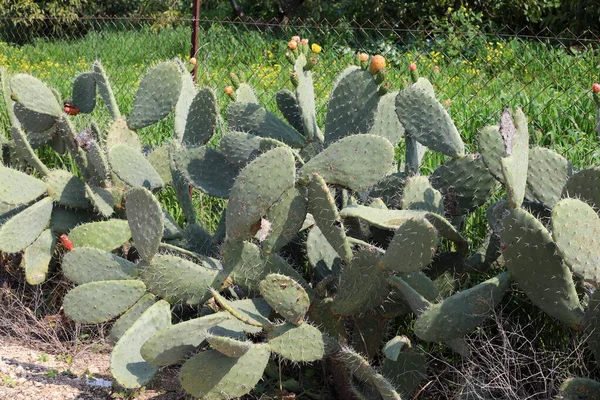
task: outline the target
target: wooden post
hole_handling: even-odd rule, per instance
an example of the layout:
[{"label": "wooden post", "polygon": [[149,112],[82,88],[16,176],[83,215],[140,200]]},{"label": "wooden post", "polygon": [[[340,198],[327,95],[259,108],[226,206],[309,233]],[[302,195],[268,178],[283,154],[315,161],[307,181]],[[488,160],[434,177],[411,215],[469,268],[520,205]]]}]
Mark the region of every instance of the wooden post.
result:
[{"label": "wooden post", "polygon": [[[193,0],[192,9],[192,28],[191,45],[191,49],[190,58],[193,57],[198,58],[198,40],[199,26],[200,10],[200,6],[201,0]],[[196,82],[197,76],[198,63],[195,64],[193,69],[192,74],[194,82]]]}]

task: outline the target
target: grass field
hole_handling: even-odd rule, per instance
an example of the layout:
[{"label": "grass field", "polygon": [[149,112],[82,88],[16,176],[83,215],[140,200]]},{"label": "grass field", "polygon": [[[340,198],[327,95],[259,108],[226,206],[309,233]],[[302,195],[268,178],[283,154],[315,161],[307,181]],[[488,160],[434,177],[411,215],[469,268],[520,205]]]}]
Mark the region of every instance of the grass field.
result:
[{"label": "grass field", "polygon": [[[421,74],[430,78],[441,101],[446,104],[469,149],[476,152],[476,133],[486,125],[496,123],[504,106],[522,106],[530,121],[531,144],[550,147],[565,155],[577,168],[599,163],[600,154],[594,128],[594,105],[590,93],[591,83],[599,79],[598,49],[580,47],[562,48],[557,41],[545,42],[480,35],[467,37],[437,35],[427,40],[414,40],[404,43],[395,43],[385,38],[377,42],[366,40],[360,32],[322,29],[273,29],[267,32],[252,30],[242,25],[216,23],[201,25],[198,85],[211,87],[216,91],[222,116],[229,101],[221,89],[228,84],[229,71],[244,77],[255,89],[262,103],[276,113],[275,92],[282,88],[293,89],[289,79],[290,67],[284,56],[287,41],[292,34],[300,33],[323,46],[319,64],[313,71],[317,98],[318,117],[323,123],[326,110],[327,97],[339,72],[352,63],[357,50],[383,53],[388,59],[389,81],[394,89],[400,89],[409,82],[408,63],[417,62]],[[187,60],[189,53],[189,28],[182,26],[171,29],[102,30],[90,32],[78,39],[62,40],[41,40],[19,47],[0,42],[0,67],[6,67],[11,72],[26,72],[38,77],[57,89],[65,99],[69,97],[72,79],[79,73],[88,69],[95,60],[101,60],[109,75],[119,104],[125,116],[129,113],[139,80],[148,67],[161,60],[177,57]],[[172,119],[167,119],[139,132],[146,145],[156,146],[172,135]],[[77,126],[82,129],[93,119],[102,127],[108,127],[109,117],[104,107],[97,107],[93,114],[75,118]],[[214,228],[216,219],[212,212],[222,209],[222,203],[204,198],[202,206],[202,220]],[[430,152],[424,161],[423,172],[427,174],[444,160],[438,153]],[[168,191],[161,198],[168,204],[175,204]],[[178,219],[183,218],[176,206],[169,207]],[[4,115],[0,129],[7,131],[8,124]],[[60,164],[66,161],[53,159],[48,162]]]}]

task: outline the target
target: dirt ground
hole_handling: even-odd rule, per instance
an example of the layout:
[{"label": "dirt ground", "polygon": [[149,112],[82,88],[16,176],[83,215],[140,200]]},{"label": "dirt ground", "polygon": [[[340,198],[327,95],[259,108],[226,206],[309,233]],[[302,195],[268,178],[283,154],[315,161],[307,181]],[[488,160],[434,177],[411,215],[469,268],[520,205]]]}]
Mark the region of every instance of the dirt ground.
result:
[{"label": "dirt ground", "polygon": [[67,400],[76,399],[95,400],[135,398],[141,400],[176,400],[185,398],[178,386],[176,369],[163,369],[147,387],[135,393],[127,392],[117,386],[109,371],[110,352],[83,351],[70,359],[60,355],[49,354],[23,346],[12,339],[0,337],[0,400]]}]

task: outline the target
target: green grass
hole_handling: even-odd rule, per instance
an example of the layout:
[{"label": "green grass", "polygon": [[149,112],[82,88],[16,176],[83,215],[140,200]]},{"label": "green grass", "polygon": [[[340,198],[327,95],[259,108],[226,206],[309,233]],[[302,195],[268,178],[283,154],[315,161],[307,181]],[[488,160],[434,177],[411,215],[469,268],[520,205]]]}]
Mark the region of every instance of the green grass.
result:
[{"label": "green grass", "polygon": [[[383,53],[388,59],[388,80],[394,89],[400,89],[410,82],[407,65],[416,61],[420,73],[431,80],[441,101],[449,103],[448,108],[470,151],[477,151],[476,134],[484,125],[496,123],[504,106],[522,106],[530,121],[531,144],[550,147],[567,157],[577,168],[598,164],[600,156],[594,125],[595,108],[590,93],[591,84],[600,76],[597,49],[585,49],[570,53],[558,44],[482,35],[458,40],[456,36],[437,35],[433,41],[415,40],[405,43],[385,38],[377,42],[366,40],[362,32],[306,28],[301,30],[273,28],[266,32],[251,30],[242,25],[203,23],[200,36],[198,85],[210,87],[216,91],[223,121],[228,100],[222,89],[229,84],[229,72],[235,72],[250,83],[265,106],[276,114],[275,92],[281,88],[293,89],[289,79],[291,68],[284,56],[287,42],[293,34],[299,33],[323,45],[318,66],[313,70],[319,123],[324,124],[327,99],[338,73],[353,62],[356,49]],[[119,105],[125,116],[130,112],[139,82],[147,68],[162,60],[177,57],[187,60],[189,53],[189,30],[185,25],[157,32],[150,29],[93,31],[78,40],[41,40],[19,47],[0,42],[0,67],[6,67],[11,73],[26,72],[38,77],[57,89],[64,99],[70,97],[71,83],[76,74],[88,70],[95,59],[101,60],[109,76]],[[197,194],[193,197],[199,208],[201,221],[214,230],[224,206],[222,201]],[[139,131],[144,144],[158,146],[172,136],[173,126],[172,117]],[[103,130],[108,128],[110,117],[102,105],[89,115],[75,117],[76,128],[83,129],[94,119]],[[178,221],[184,220],[172,190],[166,190],[159,197]],[[484,213],[479,212],[469,218],[468,237],[476,241],[481,236]],[[444,156],[430,151],[424,160],[423,173],[428,174],[445,160]],[[51,151],[42,150],[42,156],[50,165],[72,167],[71,160],[59,157]],[[5,115],[0,109],[0,130],[9,130]],[[223,122],[218,133],[227,125]]]}]

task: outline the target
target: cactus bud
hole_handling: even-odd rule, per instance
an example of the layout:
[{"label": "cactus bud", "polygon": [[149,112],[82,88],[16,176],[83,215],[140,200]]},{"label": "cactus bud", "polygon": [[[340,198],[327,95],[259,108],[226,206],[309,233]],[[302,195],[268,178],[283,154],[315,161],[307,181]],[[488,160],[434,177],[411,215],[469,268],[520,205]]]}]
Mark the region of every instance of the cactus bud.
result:
[{"label": "cactus bud", "polygon": [[231,100],[235,101],[236,100],[235,91],[234,93],[234,88],[231,86],[227,86],[224,88],[224,92],[229,96]]},{"label": "cactus bud", "polygon": [[389,82],[384,82],[386,83],[381,84],[378,89],[378,93],[381,97],[382,96],[386,94],[390,91],[391,86]]},{"label": "cactus bud", "polygon": [[12,100],[16,102],[17,100],[18,102],[18,98],[16,94],[15,93],[11,93],[10,97],[11,99]]},{"label": "cactus bud", "polygon": [[296,58],[292,52],[288,51],[285,54],[285,56],[288,61],[291,65],[293,65],[295,64]]},{"label": "cactus bud", "polygon": [[64,105],[64,112],[69,115],[78,115],[80,112],[80,108],[75,105],[65,102]]},{"label": "cactus bud", "polygon": [[600,93],[600,84],[596,83],[594,83],[592,87],[593,92],[596,93]]},{"label": "cactus bud", "polygon": [[361,53],[360,52],[359,57],[360,62],[364,62],[368,61],[369,56],[368,55],[367,53]]},{"label": "cactus bud", "polygon": [[191,57],[189,61],[191,65],[195,65],[194,66],[197,64],[197,59],[195,57]]},{"label": "cactus bud", "polygon": [[74,250],[73,249],[73,243],[68,237],[66,234],[62,234],[60,237],[61,242],[66,249],[68,251]]},{"label": "cactus bud", "polygon": [[300,36],[293,36],[291,39],[291,40],[296,42],[299,43],[300,43],[301,39]]},{"label": "cactus bud", "polygon": [[439,73],[440,71],[440,67],[436,65],[435,67],[434,65],[434,71],[435,73]]},{"label": "cactus bud", "polygon": [[290,75],[290,79],[295,88],[296,87],[297,87],[299,83],[299,81],[298,74],[295,72]]},{"label": "cactus bud", "polygon": [[308,39],[302,39],[299,46],[299,50],[304,54],[307,55],[309,52],[309,43]]},{"label": "cactus bud", "polygon": [[322,48],[322,47],[315,43],[314,42],[311,46],[311,51],[316,54],[319,54],[321,52]]},{"label": "cactus bud", "polygon": [[318,62],[318,60],[316,57],[312,57],[308,59],[306,65],[304,66],[304,70],[307,71],[311,71]]},{"label": "cactus bud", "polygon": [[414,84],[419,78],[419,74],[417,69],[417,65],[415,63],[411,63],[409,66],[409,68],[411,79],[413,82]]},{"label": "cactus bud", "polygon": [[592,86],[593,96],[595,103],[597,107],[600,107],[600,84],[596,83],[595,82]]},{"label": "cactus bud", "polygon": [[297,49],[298,44],[299,43],[293,40],[288,43],[288,48],[293,51]]},{"label": "cactus bud", "polygon": [[240,84],[240,80],[238,76],[235,73],[231,72],[230,74],[230,78],[233,88],[237,90],[239,88]]},{"label": "cactus bud", "polygon": [[384,67],[384,69],[382,69],[375,74],[375,80],[378,85],[382,84],[385,80],[387,75],[387,71]]},{"label": "cactus bud", "polygon": [[357,62],[360,67],[364,70],[367,68],[368,62],[369,57],[367,53],[359,53],[361,52],[357,53]]}]

